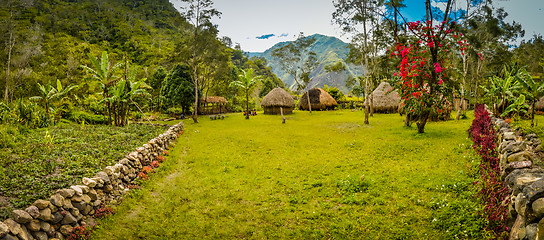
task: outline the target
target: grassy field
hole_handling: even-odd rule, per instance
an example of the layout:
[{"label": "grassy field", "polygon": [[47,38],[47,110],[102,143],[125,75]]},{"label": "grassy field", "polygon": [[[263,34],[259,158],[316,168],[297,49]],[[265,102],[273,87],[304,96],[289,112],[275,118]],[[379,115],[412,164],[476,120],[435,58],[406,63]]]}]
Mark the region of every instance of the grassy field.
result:
[{"label": "grassy field", "polygon": [[7,217],[11,208],[25,208],[39,198],[49,198],[53,190],[67,187],[74,184],[78,184],[82,177],[91,177],[105,166],[112,165],[118,161],[129,152],[142,145],[151,139],[164,132],[167,128],[144,125],[130,125],[126,127],[117,127],[101,125],[83,125],[65,122],[47,128],[35,129],[29,129],[20,125],[0,125],[0,220]]},{"label": "grassy field", "polygon": [[162,167],[138,190],[133,191],[116,209],[116,214],[102,221],[93,234],[93,239],[236,239],[417,239],[479,238],[481,223],[477,215],[478,206],[472,198],[473,166],[478,165],[466,133],[473,116],[466,120],[431,123],[427,125],[425,134],[417,134],[416,128],[404,128],[402,122],[403,118],[397,115],[374,115],[370,125],[363,125],[363,112],[335,111],[331,112],[296,112],[288,117],[286,124],[282,124],[279,116],[259,115],[245,121],[241,114],[231,115],[224,120],[211,121],[205,117],[200,118],[199,125],[185,119],[186,129]]}]

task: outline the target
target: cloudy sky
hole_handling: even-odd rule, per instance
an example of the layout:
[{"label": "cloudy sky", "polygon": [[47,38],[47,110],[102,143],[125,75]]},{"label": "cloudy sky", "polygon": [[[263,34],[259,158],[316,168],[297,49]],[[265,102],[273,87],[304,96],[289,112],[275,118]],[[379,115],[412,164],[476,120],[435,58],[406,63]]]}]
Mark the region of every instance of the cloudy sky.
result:
[{"label": "cloudy sky", "polygon": [[[234,43],[239,43],[244,51],[253,52],[262,52],[279,42],[293,40],[301,32],[308,36],[317,33],[337,37],[346,42],[350,41],[349,36],[343,35],[338,26],[331,23],[331,16],[334,11],[332,0],[215,0],[214,7],[222,13],[221,18],[212,21],[219,26],[220,36],[229,36]],[[544,0],[494,0],[496,5],[504,7],[509,14],[508,21],[515,21],[521,23],[526,32],[526,39],[530,38],[535,34],[544,34],[544,11]],[[424,1],[420,0],[405,0],[406,7],[402,13],[411,20],[418,20],[422,18],[425,12]],[[182,4],[178,0],[169,0],[178,7]],[[456,0],[460,3],[465,0]]]}]

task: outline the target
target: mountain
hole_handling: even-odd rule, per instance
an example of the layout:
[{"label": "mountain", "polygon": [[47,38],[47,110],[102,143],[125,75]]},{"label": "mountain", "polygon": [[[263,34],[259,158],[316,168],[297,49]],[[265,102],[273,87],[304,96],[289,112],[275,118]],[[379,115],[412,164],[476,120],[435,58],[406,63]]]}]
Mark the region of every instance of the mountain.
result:
[{"label": "mountain", "polygon": [[[316,34],[306,37],[316,39],[316,42],[309,48],[317,54],[319,64],[310,75],[311,79],[310,87],[323,87],[325,84],[332,87],[337,86],[343,93],[348,93],[349,89],[345,85],[348,75],[357,76],[361,75],[361,68],[352,64],[346,64],[346,60],[348,56],[349,52],[348,44],[337,38],[318,34]],[[293,77],[283,71],[280,66],[279,61],[272,56],[272,52],[276,49],[288,43],[289,42],[281,42],[262,53],[249,53],[249,57],[262,57],[266,59],[273,72],[292,90],[296,90],[296,86]],[[343,62],[346,67],[345,71],[338,73],[326,73],[325,66],[337,63],[338,62]]]}]

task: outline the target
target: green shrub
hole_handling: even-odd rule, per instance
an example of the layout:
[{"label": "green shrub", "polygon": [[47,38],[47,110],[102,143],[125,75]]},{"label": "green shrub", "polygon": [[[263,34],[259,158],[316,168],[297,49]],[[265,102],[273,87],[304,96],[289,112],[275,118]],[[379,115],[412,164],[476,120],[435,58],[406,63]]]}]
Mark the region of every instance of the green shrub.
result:
[{"label": "green shrub", "polygon": [[108,119],[107,117],[102,115],[98,115],[81,111],[73,111],[68,114],[67,118],[72,121],[79,123],[85,121],[85,123],[94,124],[106,124],[108,123]]}]

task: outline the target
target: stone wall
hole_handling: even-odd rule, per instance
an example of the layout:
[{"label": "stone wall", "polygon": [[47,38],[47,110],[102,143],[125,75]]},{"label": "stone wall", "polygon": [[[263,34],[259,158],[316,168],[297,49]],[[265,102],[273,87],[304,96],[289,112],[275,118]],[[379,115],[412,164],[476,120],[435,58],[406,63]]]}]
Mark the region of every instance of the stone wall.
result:
[{"label": "stone wall", "polygon": [[534,134],[529,134],[525,136],[520,136],[504,120],[497,118],[492,118],[493,123],[497,130],[497,143],[500,162],[501,176],[504,180],[510,192],[510,198],[508,212],[508,226],[510,230],[510,239],[526,239],[530,240],[539,239],[544,239],[544,169],[534,164],[541,159],[541,140]]},{"label": "stone wall", "polygon": [[183,124],[180,123],[171,127],[165,132],[127,155],[113,166],[108,166],[91,178],[83,178],[81,185],[76,185],[66,189],[57,190],[48,200],[37,200],[34,204],[23,210],[14,210],[11,218],[0,223],[0,239],[4,240],[31,239],[43,240],[52,239],[64,239],[73,228],[86,225],[92,226],[96,224],[94,217],[95,211],[105,203],[119,200],[125,193],[129,191],[129,187],[138,176],[143,167],[149,165],[153,161],[157,159],[178,136],[183,131]]}]

